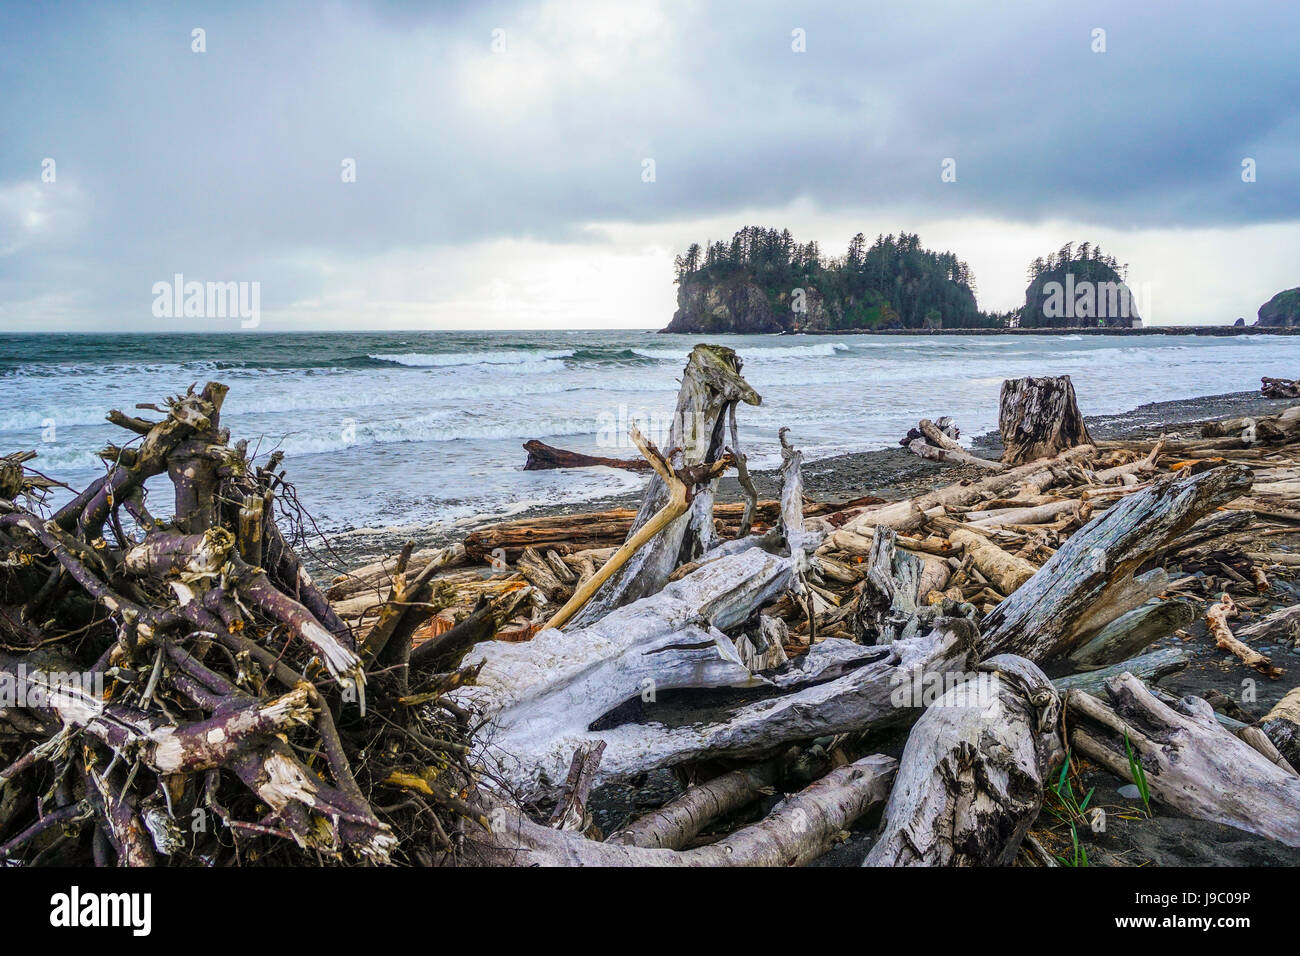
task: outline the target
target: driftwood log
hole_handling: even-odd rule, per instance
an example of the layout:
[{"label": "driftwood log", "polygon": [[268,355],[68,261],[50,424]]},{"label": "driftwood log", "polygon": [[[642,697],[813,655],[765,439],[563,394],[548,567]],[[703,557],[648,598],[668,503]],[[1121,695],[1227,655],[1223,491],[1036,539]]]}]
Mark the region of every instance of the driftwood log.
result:
[{"label": "driftwood log", "polygon": [[1092,440],[1077,404],[1074,388],[1069,375],[1055,377],[1030,377],[1003,381],[999,406],[999,428],[1003,449],[1001,461],[1010,466],[1044,458],[1052,458],[1073,447],[1092,444]]},{"label": "driftwood log", "polygon": [[1131,779],[1126,738],[1142,763],[1152,797],[1193,817],[1226,824],[1293,846],[1300,846],[1300,779],[1221,726],[1209,704],[1197,697],[1184,697],[1173,707],[1164,704],[1134,676],[1125,674],[1110,680],[1106,686],[1110,704],[1076,690],[1067,695],[1068,724],[1073,747],[1123,779]]},{"label": "driftwood log", "polygon": [[[753,548],[742,553],[718,558],[653,596],[616,610],[588,628],[544,631],[525,644],[490,642],[472,650],[465,663],[480,667],[476,684],[451,693],[451,700],[487,718],[483,734],[496,775],[524,798],[535,799],[555,793],[575,749],[599,739],[607,744],[597,782],[633,776],[648,770],[721,757],[760,757],[786,744],[832,734],[905,723],[916,716],[916,708],[899,704],[900,690],[966,667],[976,631],[966,618],[939,618],[928,633],[881,648],[866,648],[838,639],[827,639],[786,669],[758,675],[745,668],[727,631],[744,623],[758,607],[793,586],[793,560]],[[731,693],[716,698],[672,692],[725,689]]]},{"label": "driftwood log", "polygon": [[1145,561],[1211,510],[1247,492],[1252,480],[1249,468],[1231,465],[1184,478],[1170,475],[1146,490],[1123,498],[1075,534],[1035,574],[982,621],[981,647],[985,655],[1013,653],[1041,662],[1065,654],[1119,616],[1139,606],[1163,589],[1168,577],[1157,570],[1134,577]]},{"label": "driftwood log", "polygon": [[1292,767],[1300,769],[1300,686],[1288,692],[1268,713],[1259,723],[1259,727],[1268,737],[1284,759],[1288,761]]},{"label": "driftwood log", "polygon": [[945,508],[960,507],[995,498],[1017,486],[1032,485],[1040,489],[1048,489],[1070,467],[1086,461],[1096,453],[1092,446],[1080,446],[1064,452],[1054,460],[1028,463],[974,482],[952,484],[907,500],[866,507],[828,536],[818,552],[841,550],[861,553],[870,547],[870,529],[882,524],[901,532],[919,527],[929,514],[941,515]]},{"label": "driftwood log", "polygon": [[1264,376],[1261,380],[1261,394],[1267,398],[1300,398],[1300,383],[1295,380],[1289,380]]},{"label": "driftwood log", "polygon": [[[813,861],[832,848],[844,830],[886,798],[897,764],[893,758],[876,754],[834,770],[804,790],[785,799],[760,822],[734,832],[712,844],[688,850],[643,846],[637,837],[599,842],[536,823],[514,805],[484,792],[479,799],[479,815],[489,827],[477,827],[467,832],[467,860],[476,864],[518,866],[589,866],[612,867],[645,866],[799,866]],[[701,826],[712,818],[704,815],[696,822]]]},{"label": "driftwood log", "polygon": [[1061,701],[1053,685],[1031,661],[1005,654],[983,662],[977,675],[951,688],[927,708],[910,732],[878,840],[864,861],[866,866],[972,866],[1009,864],[1042,806],[1045,783],[1064,757],[1059,724]]},{"label": "driftwood log", "polygon": [[593,456],[556,448],[533,438],[522,446],[529,453],[523,470],[546,470],[603,466],[632,471],[650,471],[650,464],[643,459],[621,459]]},{"label": "driftwood log", "polygon": [[[712,518],[717,471],[712,467],[724,459],[726,417],[736,403],[761,404],[761,398],[741,375],[741,361],[732,349],[720,346],[696,345],[686,364],[664,454],[667,465],[685,482],[686,509],[627,560],[584,605],[570,623],[579,628],[595,622],[610,611],[659,590],[676,567],[705,553],[716,543]],[[655,473],[628,536],[629,541],[671,502],[672,490],[663,473]]]},{"label": "driftwood log", "polygon": [[1167,636],[1177,630],[1191,625],[1196,616],[1192,605],[1188,601],[1156,599],[1119,616],[1106,625],[1069,655],[1070,661],[1081,669],[1096,669],[1128,660],[1138,654],[1154,641]]}]

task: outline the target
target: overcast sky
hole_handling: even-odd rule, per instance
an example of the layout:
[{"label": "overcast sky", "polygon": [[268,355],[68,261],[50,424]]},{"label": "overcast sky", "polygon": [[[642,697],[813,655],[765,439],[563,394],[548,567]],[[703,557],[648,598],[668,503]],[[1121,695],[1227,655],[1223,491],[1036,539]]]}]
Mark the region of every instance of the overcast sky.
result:
[{"label": "overcast sky", "polygon": [[[1071,241],[1091,240],[1127,264],[1152,324],[1228,323],[1300,281],[1300,4],[1271,2],[935,2],[589,2],[226,4],[211,12],[168,4],[7,5],[0,12],[0,330],[236,330],[238,319],[156,319],[152,287],[180,272],[187,280],[260,282],[262,329],[662,327],[674,311],[673,256],[692,241],[726,238],[743,224],[783,226],[839,255],[853,233],[919,232],[924,246],[951,250],[972,264],[983,309],[1019,306],[1028,262]],[[947,158],[955,160],[956,182],[940,179]],[[1254,160],[1255,182],[1243,182],[1243,160]]]}]

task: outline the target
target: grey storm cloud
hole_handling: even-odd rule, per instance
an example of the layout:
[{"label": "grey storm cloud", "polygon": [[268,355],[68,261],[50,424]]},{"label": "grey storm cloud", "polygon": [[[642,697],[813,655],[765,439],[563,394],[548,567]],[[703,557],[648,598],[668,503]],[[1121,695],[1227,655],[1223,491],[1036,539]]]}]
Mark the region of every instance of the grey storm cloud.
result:
[{"label": "grey storm cloud", "polygon": [[[591,242],[590,223],[665,223],[805,200],[822,209],[902,207],[921,215],[981,215],[1017,223],[1062,217],[1126,228],[1190,227],[1290,221],[1300,216],[1300,71],[1294,66],[1300,7],[1269,2],[1048,5],[1040,3],[644,3],[622,2],[443,5],[341,3],[227,6],[213,11],[144,4],[9,6],[0,11],[0,304],[67,301],[74,310],[138,299],[141,286],[179,271],[229,278],[275,271],[279,297],[308,297],[319,287],[321,262],[400,250],[469,245],[502,237]],[[1246,156],[1257,162],[1257,182],[1244,186],[1239,172]],[[940,163],[955,159],[958,183],[941,183]],[[44,158],[57,161],[57,183],[39,180]],[[341,182],[343,159],[356,160],[357,182]],[[192,29],[205,30],[206,53],[191,52]],[[656,162],[653,188],[641,181],[645,158]],[[791,49],[796,28],[806,35],[806,53]],[[1105,30],[1105,53],[1093,52],[1095,29]]]}]

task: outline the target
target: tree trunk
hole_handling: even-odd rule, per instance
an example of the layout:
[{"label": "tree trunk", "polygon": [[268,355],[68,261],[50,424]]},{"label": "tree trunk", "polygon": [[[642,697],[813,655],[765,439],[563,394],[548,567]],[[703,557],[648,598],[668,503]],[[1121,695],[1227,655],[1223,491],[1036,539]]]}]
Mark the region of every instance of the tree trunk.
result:
[{"label": "tree trunk", "polygon": [[[731,348],[699,344],[692,351],[684,371],[678,399],[664,451],[673,470],[680,475],[695,467],[712,465],[723,457],[726,419],[731,406],[740,401],[757,406],[762,400],[740,374],[742,363]],[[715,477],[689,489],[689,508],[641,548],[587,601],[570,622],[574,628],[592,624],[610,611],[661,589],[675,568],[698,557],[711,548],[716,538],[712,520]],[[658,473],[652,478],[628,536],[629,540],[669,503],[670,487]]]},{"label": "tree trunk", "polygon": [[611,842],[602,843],[537,824],[520,811],[498,799],[485,798],[491,831],[469,833],[469,863],[520,866],[596,866],[603,867],[670,866],[710,867],[725,866],[801,866],[810,863],[833,847],[843,831],[886,798],[897,764],[893,758],[877,754],[834,770],[802,791],[786,798],[761,821],[739,830],[710,845],[682,851]]},{"label": "tree trunk", "polygon": [[1049,680],[1034,664],[1022,658],[1002,654],[985,662],[975,677],[950,689],[926,710],[909,735],[879,838],[863,863],[868,866],[976,866],[1009,864],[1042,805],[1044,785],[1064,756],[1059,727],[1061,700]]},{"label": "tree trunk", "polygon": [[620,459],[592,456],[557,448],[534,439],[527,442],[522,446],[529,453],[523,470],[546,470],[603,466],[639,472],[650,470],[649,463],[642,459]]},{"label": "tree trunk", "polygon": [[[753,548],[709,563],[655,595],[614,611],[586,629],[546,630],[525,644],[490,642],[474,647],[465,663],[484,662],[475,685],[453,691],[451,700],[486,717],[485,737],[500,760],[495,774],[527,799],[550,795],[561,781],[575,749],[599,739],[607,744],[597,783],[664,767],[716,757],[761,757],[788,743],[834,734],[903,723],[917,716],[912,704],[898,700],[912,682],[966,667],[976,631],[965,618],[938,618],[929,633],[882,648],[866,648],[838,638],[822,641],[785,671],[755,675],[744,666],[726,630],[744,623],[757,609],[794,585],[793,560]],[[728,693],[703,693],[727,687]]]},{"label": "tree trunk", "polygon": [[1269,712],[1259,723],[1259,727],[1269,738],[1282,756],[1294,767],[1300,769],[1300,686],[1290,690]]},{"label": "tree trunk", "polygon": [[1139,653],[1154,641],[1169,635],[1176,630],[1190,626],[1195,618],[1195,611],[1188,601],[1168,600],[1147,603],[1118,617],[1106,625],[1085,643],[1069,655],[1070,661],[1077,667],[1090,670],[1125,661]]},{"label": "tree trunk", "polygon": [[1070,448],[1093,443],[1078,407],[1074,389],[1069,375],[1055,377],[1030,377],[1003,381],[999,410],[999,429],[1004,450],[1000,460],[1005,464],[1016,465],[1044,458],[1051,458]]}]

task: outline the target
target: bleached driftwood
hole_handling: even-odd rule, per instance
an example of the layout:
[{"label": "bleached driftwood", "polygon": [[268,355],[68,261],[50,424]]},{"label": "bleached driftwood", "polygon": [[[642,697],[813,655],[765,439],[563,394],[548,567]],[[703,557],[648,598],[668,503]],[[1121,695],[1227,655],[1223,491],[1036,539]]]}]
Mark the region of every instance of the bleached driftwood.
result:
[{"label": "bleached driftwood", "polygon": [[[695,497],[701,489],[711,489],[713,479],[719,475],[729,461],[726,457],[711,462],[677,468],[633,425],[630,430],[632,440],[642,452],[666,490],[666,499],[660,508],[644,523],[634,527],[626,542],[589,578],[584,581],[546,624],[546,628],[560,628],[585,609],[607,582],[614,580],[629,564],[634,562],[693,507]],[[522,563],[529,555],[526,549],[519,559]],[[527,574],[526,565],[520,568]]]},{"label": "bleached driftwood", "polygon": [[1161,678],[1186,668],[1192,659],[1191,652],[1179,647],[1172,647],[1149,652],[1112,665],[1089,671],[1083,671],[1055,679],[1054,684],[1062,694],[1073,688],[1094,695],[1103,694],[1108,680],[1126,673],[1130,673],[1153,686]]},{"label": "bleached driftwood", "polygon": [[1004,465],[977,457],[959,446],[953,447],[940,447],[932,444],[921,438],[911,440],[907,446],[908,450],[920,457],[941,463],[957,465],[971,465],[995,471],[1003,471]]},{"label": "bleached driftwood", "polygon": [[[1238,639],[1252,643],[1271,642],[1281,642],[1294,645],[1300,636],[1300,605],[1294,605],[1271,612],[1252,624],[1237,630]],[[1300,554],[1292,557],[1300,558]]]},{"label": "bleached driftwood", "polygon": [[[913,706],[895,699],[909,683],[965,667],[976,629],[965,618],[939,618],[928,633],[881,648],[866,648],[844,640],[826,639],[797,661],[769,676],[751,674],[724,632],[793,584],[793,559],[753,549],[709,563],[656,595],[615,611],[587,629],[542,632],[525,644],[489,642],[473,648],[464,663],[484,662],[476,686],[457,689],[451,698],[490,719],[483,733],[500,777],[528,797],[549,793],[561,779],[576,747],[601,739],[607,743],[597,782],[701,759],[726,756],[762,756],[787,743],[825,735],[905,722],[915,716]],[[672,690],[733,688],[727,700],[716,703],[695,694],[688,707],[663,698]],[[640,721],[611,714],[629,701],[641,709]]]},{"label": "bleached driftwood", "polygon": [[660,849],[683,850],[710,823],[737,811],[771,790],[780,772],[781,760],[775,759],[732,771],[692,787],[664,806],[641,816],[608,838],[607,843]]},{"label": "bleached driftwood", "polygon": [[1210,705],[1198,697],[1184,697],[1172,708],[1159,700],[1137,678],[1127,674],[1111,679],[1106,686],[1110,704],[1075,689],[1066,696],[1072,747],[1123,779],[1131,779],[1125,735],[1143,765],[1148,786],[1153,797],[1192,817],[1230,825],[1292,846],[1300,846],[1300,780],[1220,725]]},{"label": "bleached driftwood", "polygon": [[830,849],[851,824],[885,799],[898,762],[878,753],[834,770],[797,794],[788,797],[759,822],[739,830],[710,845],[683,851],[588,840],[573,832],[563,832],[535,823],[518,809],[499,799],[484,794],[484,815],[491,827],[490,832],[476,827],[467,834],[467,863],[521,866],[590,866],[613,867],[648,866],[802,866],[813,861]]},{"label": "bleached driftwood", "polygon": [[1268,737],[1283,757],[1295,768],[1300,769],[1300,686],[1291,689],[1269,712],[1259,723],[1259,727]]},{"label": "bleached driftwood", "polygon": [[1110,601],[1117,588],[1135,581],[1133,573],[1148,559],[1212,509],[1243,494],[1251,485],[1250,469],[1240,466],[1226,466],[1184,479],[1174,476],[1156,482],[1151,488],[1125,498],[1074,534],[1022,587],[987,615],[982,624],[981,648],[986,655],[1015,652],[1038,662],[1069,652],[1076,643],[1149,598],[1149,594],[1134,603]]},{"label": "bleached driftwood", "polygon": [[967,520],[977,527],[990,528],[1022,524],[1037,524],[1055,520],[1064,515],[1078,513],[1080,506],[1080,501],[1071,499],[1062,500],[1026,507],[999,509],[993,511],[968,515]]},{"label": "bleached driftwood", "polygon": [[1065,754],[1060,740],[1060,698],[1047,677],[1030,660],[1003,654],[981,664],[977,676],[950,689],[926,710],[910,732],[884,818],[881,834],[865,860],[867,866],[969,866],[1009,864],[1042,805],[1044,785]]},{"label": "bleached driftwood", "polygon": [[916,615],[918,610],[923,563],[919,558],[896,547],[896,536],[892,529],[883,526],[873,529],[872,546],[866,564],[866,576],[861,585],[861,592],[853,620],[854,634],[862,644],[889,644],[898,638]]},{"label": "bleached driftwood", "polygon": [[[735,403],[761,404],[761,398],[740,374],[742,364],[734,350],[722,346],[698,345],[692,350],[684,370],[678,399],[664,451],[669,464],[679,476],[692,467],[710,465],[722,458],[726,415]],[[660,590],[678,565],[695,559],[714,545],[713,507],[715,475],[689,490],[688,507],[626,561],[608,581],[604,582],[570,623],[575,628],[592,624],[613,609]],[[657,473],[650,481],[630,533],[629,540],[669,503],[671,488],[663,476]]]},{"label": "bleached driftwood", "polygon": [[897,531],[906,531],[920,524],[925,513],[943,514],[941,507],[965,506],[995,498],[1019,485],[1032,485],[1042,490],[1057,480],[1057,472],[1085,461],[1096,452],[1091,446],[1080,446],[1068,450],[1052,460],[1031,462],[987,477],[977,482],[952,484],[910,499],[868,508],[829,536],[820,550],[853,550],[853,540],[869,536],[871,527],[886,525]]},{"label": "bleached driftwood", "polygon": [[1083,669],[1094,669],[1128,660],[1153,642],[1191,624],[1195,618],[1195,611],[1187,601],[1168,600],[1149,602],[1114,619],[1069,655],[1069,659],[1074,665]]},{"label": "bleached driftwood", "polygon": [[1038,568],[1026,560],[1010,553],[1001,548],[984,535],[965,529],[958,529],[950,532],[949,537],[953,544],[962,546],[976,568],[986,577],[1005,595],[1010,595],[1037,573]]}]

